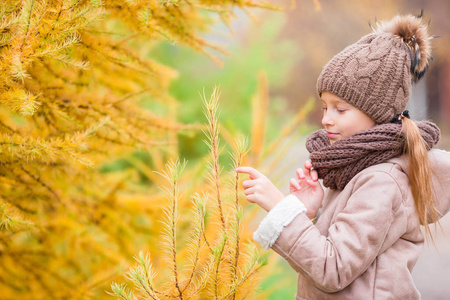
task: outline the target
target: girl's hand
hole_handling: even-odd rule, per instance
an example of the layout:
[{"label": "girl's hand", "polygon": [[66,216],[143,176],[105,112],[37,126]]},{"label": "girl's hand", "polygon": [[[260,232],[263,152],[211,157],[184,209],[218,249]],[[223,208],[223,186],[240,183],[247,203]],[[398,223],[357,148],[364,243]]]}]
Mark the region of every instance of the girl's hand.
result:
[{"label": "girl's hand", "polygon": [[291,178],[290,183],[290,190],[291,194],[295,195],[305,205],[307,209],[307,216],[311,219],[316,217],[319,209],[322,205],[322,202],[324,194],[323,189],[318,180],[318,174],[316,170],[312,169],[311,161],[307,160],[304,165],[304,169],[297,169],[297,179]]},{"label": "girl's hand", "polygon": [[248,174],[250,176],[250,180],[247,180],[243,182],[244,191],[246,195],[246,198],[249,202],[257,204],[265,210],[269,211],[279,202],[285,197],[278,188],[276,188],[270,180],[265,176],[255,169],[250,167],[238,167],[235,172]]}]

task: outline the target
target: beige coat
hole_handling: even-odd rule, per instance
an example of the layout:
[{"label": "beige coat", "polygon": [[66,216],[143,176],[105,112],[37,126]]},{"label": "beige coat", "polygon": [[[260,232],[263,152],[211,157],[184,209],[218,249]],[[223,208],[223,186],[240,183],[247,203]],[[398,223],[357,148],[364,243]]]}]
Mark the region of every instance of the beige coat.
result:
[{"label": "beige coat", "polygon": [[[287,260],[294,269],[299,273],[297,299],[420,299],[420,294],[412,281],[411,272],[421,252],[424,241],[408,182],[406,158],[402,157],[367,168],[355,176],[342,191],[327,189],[323,202],[322,213],[315,227],[304,213],[298,214],[290,224],[284,228],[272,248]],[[436,173],[441,181],[434,177],[436,200],[437,206],[443,216],[450,210],[450,153],[434,149],[430,154],[430,159]]]}]

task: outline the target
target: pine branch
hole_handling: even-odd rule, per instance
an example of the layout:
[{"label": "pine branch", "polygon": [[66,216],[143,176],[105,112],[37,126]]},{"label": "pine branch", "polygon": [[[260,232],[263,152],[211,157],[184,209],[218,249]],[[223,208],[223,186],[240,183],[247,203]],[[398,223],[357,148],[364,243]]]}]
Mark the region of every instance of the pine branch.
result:
[{"label": "pine branch", "polygon": [[209,279],[212,275],[211,273],[214,271],[215,262],[215,258],[212,254],[209,259],[205,264],[206,264],[203,269],[200,273],[198,280],[197,288],[193,290],[193,291],[186,295],[186,299],[191,299],[194,295],[198,295],[202,290],[204,290],[208,283]]},{"label": "pine branch", "polygon": [[143,252],[139,252],[139,257],[135,257],[135,259],[139,264],[137,267],[131,268],[128,273],[127,278],[133,282],[144,295],[148,295],[150,298],[155,300],[159,299],[157,295],[152,282],[156,275],[153,271],[150,258],[150,254],[148,252],[145,256]]},{"label": "pine branch", "polygon": [[[235,183],[234,187],[235,195],[235,204],[234,208],[235,212],[234,237],[235,241],[235,245],[234,254],[235,252],[234,260],[234,264],[231,264],[231,276],[232,280],[236,280],[238,266],[239,262],[240,244],[240,237],[239,233],[240,229],[240,222],[242,215],[242,209],[239,204],[239,173],[234,171],[235,175]],[[233,164],[232,171],[241,166],[243,158],[249,150],[248,146],[248,142],[246,138],[241,138],[241,140],[236,141],[235,148],[235,153],[232,157]],[[233,292],[232,299],[234,300],[236,296],[236,292]]]},{"label": "pine branch", "polygon": [[31,18],[34,6],[36,1],[34,0],[27,0],[29,1],[25,1],[25,4],[22,9],[22,13],[20,17],[21,25],[23,29],[23,39],[20,49],[21,53],[23,49],[27,39],[29,36],[30,29],[31,25]]},{"label": "pine branch", "polygon": [[66,38],[61,41],[57,41],[53,43],[48,45],[46,48],[39,49],[30,57],[37,58],[48,56],[51,57],[54,55],[58,55],[65,56],[63,52],[67,48],[78,43],[80,40],[80,35],[76,32],[74,32],[69,34]]},{"label": "pine branch", "polygon": [[205,142],[209,147],[211,152],[213,165],[211,167],[211,182],[215,185],[216,199],[219,212],[220,216],[220,220],[224,231],[226,228],[225,220],[223,210],[221,197],[220,192],[220,178],[221,170],[219,164],[219,149],[218,151],[219,143],[219,136],[218,115],[217,111],[218,105],[218,100],[220,96],[219,88],[214,88],[209,100],[207,100],[205,95],[202,96],[206,108],[205,112],[209,125],[208,130],[203,131],[207,137],[207,141]]},{"label": "pine branch", "polygon": [[257,271],[259,271],[263,266],[267,265],[267,261],[258,262],[259,255],[257,249],[252,245],[248,252],[250,256],[250,261],[246,262],[244,269],[241,276],[234,281],[230,286],[228,290],[221,299],[225,299],[236,294],[238,288],[248,281],[251,277],[255,275]]},{"label": "pine branch", "polygon": [[85,39],[84,38],[81,42],[80,40],[80,45],[84,46],[86,49],[96,53],[100,56],[104,58],[109,62],[121,67],[121,68],[128,69],[141,74],[144,75],[148,75],[146,71],[138,69],[134,67],[129,64],[125,64],[123,59],[118,58],[114,57],[111,55],[98,49],[91,45],[87,44]]},{"label": "pine branch", "polygon": [[56,48],[53,50],[54,49],[49,49],[47,54],[36,56],[39,57],[48,57],[48,58],[56,60],[66,66],[68,66],[76,69],[85,70],[89,69],[90,65],[90,63],[86,61],[80,61],[76,59],[70,58],[70,56],[62,53],[58,53],[55,55],[49,55],[53,52],[59,52],[60,49]]},{"label": "pine branch", "polygon": [[[34,226],[35,225],[31,222],[26,220],[16,215],[18,214],[11,211],[11,207],[2,201],[0,201],[0,230],[10,231],[13,232],[17,232],[23,230],[28,230]],[[12,216],[15,215],[17,216]]]},{"label": "pine branch", "polygon": [[[51,64],[46,61],[47,60],[51,59],[53,58],[46,57],[38,60],[36,61],[41,63],[50,74],[52,76],[63,81],[65,86],[64,85],[65,89],[67,89],[67,85],[72,85],[76,87],[80,87],[87,86],[87,84],[80,82],[76,82],[70,79],[69,79],[62,75],[55,72],[57,71],[53,70]],[[35,75],[36,77],[40,75]],[[79,68],[82,69],[84,68]]]},{"label": "pine branch", "polygon": [[174,285],[180,299],[183,299],[183,295],[179,281],[180,281],[179,277],[177,264],[176,235],[176,223],[178,218],[177,211],[177,206],[179,198],[178,182],[184,169],[186,166],[186,161],[182,162],[182,163],[178,160],[169,162],[166,166],[166,170],[159,174],[165,178],[170,183],[170,187],[165,187],[163,188],[166,192],[169,203],[169,205],[165,208],[163,212],[165,216],[165,234],[163,237],[166,241],[168,249],[168,252],[171,256],[171,269],[173,276]]},{"label": "pine branch", "polygon": [[207,245],[207,246],[212,254],[214,253],[214,251],[207,239],[206,234],[207,233],[203,232],[203,236],[204,240]]},{"label": "pine branch", "polygon": [[[200,257],[200,252],[201,248],[202,238],[205,232],[205,228],[204,219],[206,214],[205,205],[206,201],[204,201],[200,195],[196,194],[193,199],[195,218],[193,222],[194,232],[193,236],[191,239],[194,249],[194,255],[190,259],[192,264],[192,268],[189,275],[186,283],[181,292],[185,292],[190,285],[195,274]],[[206,195],[203,197],[207,197]]]},{"label": "pine branch", "polygon": [[119,299],[128,300],[137,300],[137,299],[132,291],[129,291],[126,286],[126,284],[122,283],[123,284],[112,283],[111,286],[113,293],[107,291],[108,294],[119,297]]},{"label": "pine branch", "polygon": [[213,280],[214,288],[214,295],[215,299],[218,299],[219,287],[219,283],[218,279],[220,266],[222,261],[222,257],[227,241],[227,237],[228,239],[226,232],[222,232],[222,235],[220,239],[219,244],[215,249],[214,247],[215,267],[215,271]]},{"label": "pine branch", "polygon": [[20,114],[24,116],[32,115],[36,112],[38,108],[41,103],[37,100],[40,96],[34,94],[30,91],[26,89],[22,88],[14,87],[16,88],[11,88],[4,92],[0,94],[0,104],[1,104],[12,111]]}]

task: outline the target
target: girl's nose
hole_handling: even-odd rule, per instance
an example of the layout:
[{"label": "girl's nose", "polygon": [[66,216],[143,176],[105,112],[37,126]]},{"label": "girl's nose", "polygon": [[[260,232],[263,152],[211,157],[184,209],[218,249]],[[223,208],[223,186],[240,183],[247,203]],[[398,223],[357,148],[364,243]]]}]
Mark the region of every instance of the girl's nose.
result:
[{"label": "girl's nose", "polygon": [[322,125],[326,127],[327,126],[332,126],[334,123],[331,117],[329,112],[328,111],[324,111],[323,117],[322,120]]}]

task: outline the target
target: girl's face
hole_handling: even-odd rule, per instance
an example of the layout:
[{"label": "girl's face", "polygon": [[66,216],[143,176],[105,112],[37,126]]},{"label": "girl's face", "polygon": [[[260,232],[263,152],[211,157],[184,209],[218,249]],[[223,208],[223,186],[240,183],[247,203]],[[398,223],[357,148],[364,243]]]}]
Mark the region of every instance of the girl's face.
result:
[{"label": "girl's face", "polygon": [[331,144],[337,141],[350,136],[358,132],[370,129],[377,124],[366,114],[352,105],[346,102],[338,96],[329,92],[324,91],[321,95],[322,104],[323,106],[323,113],[322,124],[327,132]]}]

